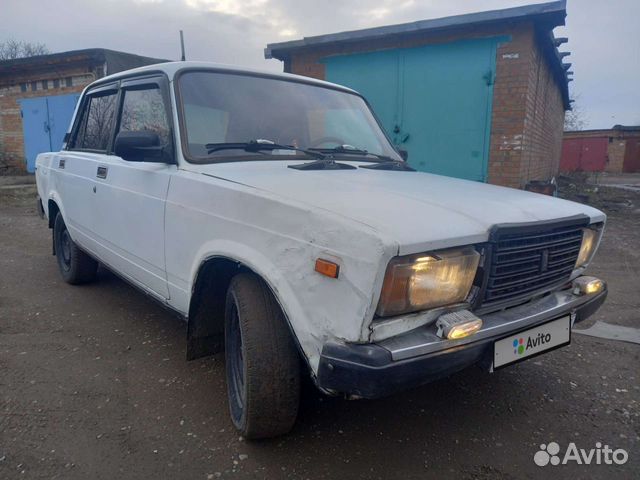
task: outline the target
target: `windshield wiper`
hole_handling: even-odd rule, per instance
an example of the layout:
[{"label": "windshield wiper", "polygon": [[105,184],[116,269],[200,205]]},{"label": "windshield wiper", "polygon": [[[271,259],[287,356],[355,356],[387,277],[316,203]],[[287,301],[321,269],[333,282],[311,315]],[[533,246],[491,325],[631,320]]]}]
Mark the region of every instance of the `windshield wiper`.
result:
[{"label": "windshield wiper", "polygon": [[322,161],[326,156],[320,152],[296,147],[289,145],[281,145],[269,140],[261,139],[255,139],[247,142],[227,143],[210,143],[205,145],[208,154],[224,150],[243,150],[252,153],[258,153],[267,150],[271,151],[276,150],[283,150],[298,151]]},{"label": "windshield wiper", "polygon": [[372,156],[384,162],[395,162],[399,160],[397,160],[385,155],[375,154],[368,151],[364,149],[360,149],[350,145],[346,145],[346,144],[331,148],[314,148],[312,147],[308,149],[313,151],[320,152],[326,154],[330,154],[334,153],[352,155],[368,156]]},{"label": "windshield wiper", "polygon": [[360,168],[379,170],[404,171],[410,171],[415,172],[416,170],[410,166],[404,161],[391,160],[389,161],[384,161],[378,162],[368,165],[360,165]]},{"label": "windshield wiper", "polygon": [[288,165],[288,169],[289,168],[300,170],[342,170],[355,169],[358,167],[345,163],[340,163],[328,158],[320,159],[314,161],[301,164],[292,165]]},{"label": "windshield wiper", "polygon": [[398,160],[388,156],[377,154],[375,154],[363,149],[359,149],[350,145],[340,145],[340,146],[328,149],[326,148],[310,148],[310,150],[319,151],[327,154],[332,153],[350,154],[366,156],[372,156],[379,160],[372,165],[360,166],[360,168],[364,168],[380,170],[407,171],[417,171],[411,167],[403,160]]}]

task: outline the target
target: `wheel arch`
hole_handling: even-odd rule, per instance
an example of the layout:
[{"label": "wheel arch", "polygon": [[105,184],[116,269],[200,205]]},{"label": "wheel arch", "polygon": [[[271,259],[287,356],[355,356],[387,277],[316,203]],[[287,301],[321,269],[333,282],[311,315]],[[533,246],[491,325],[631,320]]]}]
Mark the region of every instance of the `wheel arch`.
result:
[{"label": "wheel arch", "polygon": [[58,204],[54,199],[50,198],[47,203],[48,226],[51,229],[53,229],[55,223],[55,219],[57,215],[61,210]]},{"label": "wheel arch", "polygon": [[224,346],[224,320],[226,297],[226,293],[232,278],[239,273],[251,273],[259,277],[268,287],[282,311],[290,333],[302,357],[309,363],[290,320],[287,306],[272,279],[261,269],[251,262],[226,255],[217,254],[205,257],[200,263],[194,277],[188,312],[187,343],[187,359],[191,360],[221,352]]},{"label": "wheel arch", "polygon": [[50,197],[47,202],[47,208],[48,228],[52,230],[51,243],[52,241],[52,255],[56,255],[55,239],[53,230],[58,213],[60,213],[64,220],[64,213],[53,195],[51,199]]},{"label": "wheel arch", "polygon": [[227,290],[233,276],[242,271],[247,271],[241,262],[224,256],[211,256],[202,261],[196,272],[189,304],[187,335],[187,359],[191,360],[223,351],[224,314],[226,295]]}]

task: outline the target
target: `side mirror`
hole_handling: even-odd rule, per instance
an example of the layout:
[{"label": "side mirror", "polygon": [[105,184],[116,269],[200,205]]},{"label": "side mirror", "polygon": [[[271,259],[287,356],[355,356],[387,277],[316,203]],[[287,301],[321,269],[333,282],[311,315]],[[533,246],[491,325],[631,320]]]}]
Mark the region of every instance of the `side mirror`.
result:
[{"label": "side mirror", "polygon": [[172,163],[165,157],[164,148],[160,143],[160,138],[156,133],[148,131],[126,131],[118,133],[116,137],[114,145],[114,153],[127,161],[162,163]]},{"label": "side mirror", "polygon": [[408,159],[408,151],[404,149],[398,149],[398,152],[401,157],[404,161],[407,161]]}]

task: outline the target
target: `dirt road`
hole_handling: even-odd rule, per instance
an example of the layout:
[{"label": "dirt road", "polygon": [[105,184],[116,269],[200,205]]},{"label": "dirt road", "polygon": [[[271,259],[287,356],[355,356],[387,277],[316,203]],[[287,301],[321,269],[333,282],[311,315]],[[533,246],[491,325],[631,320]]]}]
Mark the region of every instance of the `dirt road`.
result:
[{"label": "dirt road", "polygon": [[[38,478],[95,479],[174,478],[418,479],[435,478],[640,478],[640,345],[575,335],[570,346],[492,374],[474,368],[423,388],[378,401],[351,401],[324,397],[307,387],[298,423],[290,436],[256,443],[242,441],[232,427],[227,412],[223,362],[221,357],[185,362],[185,324],[109,273],[102,270],[97,284],[73,288],[61,281],[51,249],[50,233],[33,208],[33,191],[29,187],[0,193],[0,479]],[[612,213],[605,240],[592,271],[609,281],[611,292],[608,302],[593,320],[639,328],[640,202]],[[593,449],[597,442],[628,451],[629,459],[625,465],[565,465],[538,467],[532,460],[540,445],[555,441],[564,449],[572,441],[578,448]]]}]

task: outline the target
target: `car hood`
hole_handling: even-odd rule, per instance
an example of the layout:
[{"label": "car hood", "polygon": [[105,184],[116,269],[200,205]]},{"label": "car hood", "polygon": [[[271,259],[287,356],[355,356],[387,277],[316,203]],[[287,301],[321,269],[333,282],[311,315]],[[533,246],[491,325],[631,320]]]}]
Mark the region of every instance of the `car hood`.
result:
[{"label": "car hood", "polygon": [[[302,163],[289,161],[251,161],[192,166],[200,173],[265,191],[292,202],[299,202],[334,213],[369,226],[386,239],[397,242],[399,255],[453,246],[486,241],[491,227],[497,224],[542,221],[574,216],[582,214],[589,216],[592,221],[604,221],[605,215],[600,211],[585,205],[535,193],[420,172],[375,170],[362,168],[351,170],[300,170],[287,168],[289,164]],[[366,165],[358,162],[345,162],[354,165]]]}]

